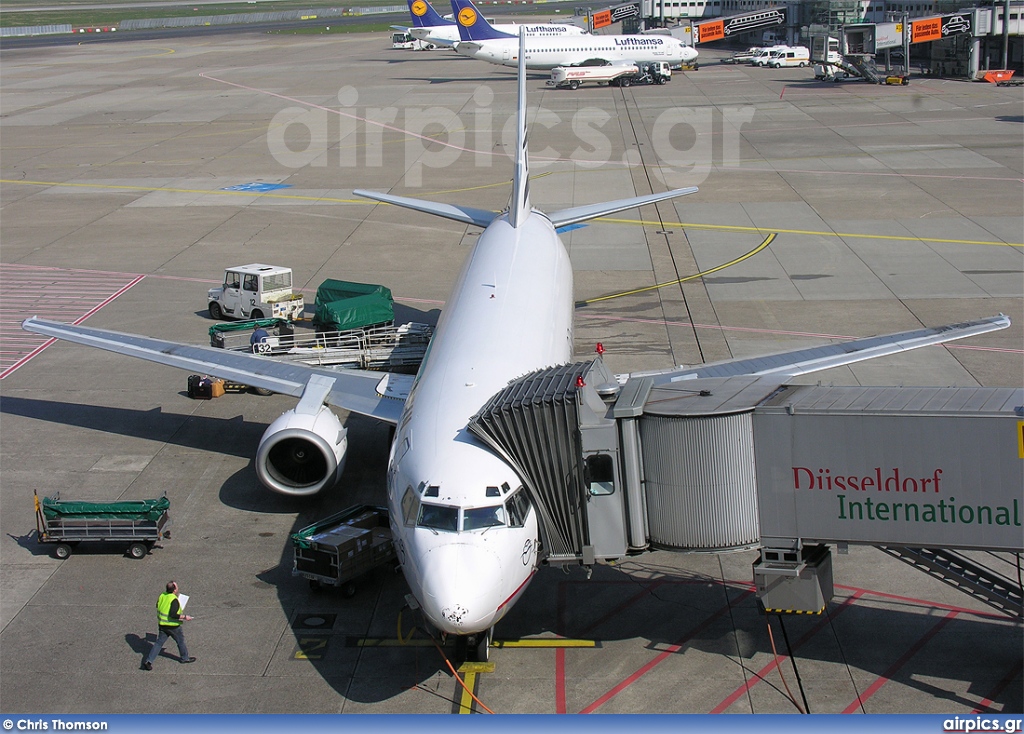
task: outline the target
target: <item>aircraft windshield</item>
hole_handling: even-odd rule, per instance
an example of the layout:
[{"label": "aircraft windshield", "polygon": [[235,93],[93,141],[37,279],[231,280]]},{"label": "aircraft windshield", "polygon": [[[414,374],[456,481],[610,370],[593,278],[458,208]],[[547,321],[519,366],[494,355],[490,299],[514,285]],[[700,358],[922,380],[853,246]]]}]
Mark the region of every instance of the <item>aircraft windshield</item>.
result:
[{"label": "aircraft windshield", "polygon": [[468,509],[464,510],[463,523],[463,530],[468,531],[506,525],[504,505],[496,505],[494,506]]},{"label": "aircraft windshield", "polygon": [[458,531],[459,507],[453,507],[423,503],[420,508],[420,512],[416,525],[420,527],[449,532],[454,532]]},{"label": "aircraft windshield", "polygon": [[457,507],[422,503],[419,508],[416,526],[439,531],[451,532],[479,530],[507,525],[505,505],[498,505],[461,510]]}]

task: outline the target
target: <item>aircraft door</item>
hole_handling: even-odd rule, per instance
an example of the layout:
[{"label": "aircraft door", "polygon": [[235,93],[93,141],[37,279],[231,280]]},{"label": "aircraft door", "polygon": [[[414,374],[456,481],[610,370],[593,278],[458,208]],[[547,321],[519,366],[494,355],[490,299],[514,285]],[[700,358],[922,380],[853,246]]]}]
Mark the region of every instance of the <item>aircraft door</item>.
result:
[{"label": "aircraft door", "polygon": [[503,49],[503,53],[502,60],[505,61],[509,61],[511,57],[511,48],[506,45]]}]

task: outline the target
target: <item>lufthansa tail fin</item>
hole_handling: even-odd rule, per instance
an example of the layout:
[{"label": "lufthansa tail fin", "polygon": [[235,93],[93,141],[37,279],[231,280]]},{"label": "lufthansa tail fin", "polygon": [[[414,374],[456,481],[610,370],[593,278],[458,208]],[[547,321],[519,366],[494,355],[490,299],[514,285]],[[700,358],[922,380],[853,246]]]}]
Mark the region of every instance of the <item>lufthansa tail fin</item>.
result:
[{"label": "lufthansa tail fin", "polygon": [[428,27],[451,26],[455,21],[446,20],[438,14],[426,0],[407,0],[408,5],[414,28]]},{"label": "lufthansa tail fin", "polygon": [[471,0],[451,0],[452,8],[462,41],[473,41],[490,40],[506,38],[515,38],[514,35],[499,31],[489,24],[482,14],[476,7]]}]

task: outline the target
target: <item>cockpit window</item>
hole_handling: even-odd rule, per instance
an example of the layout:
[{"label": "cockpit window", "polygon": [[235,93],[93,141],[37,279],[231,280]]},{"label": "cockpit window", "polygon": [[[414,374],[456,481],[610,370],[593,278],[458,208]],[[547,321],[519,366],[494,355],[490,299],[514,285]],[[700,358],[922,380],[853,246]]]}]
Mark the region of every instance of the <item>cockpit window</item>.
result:
[{"label": "cockpit window", "polygon": [[423,503],[420,508],[419,515],[416,526],[449,532],[456,532],[458,528],[459,508],[455,507]]},{"label": "cockpit window", "polygon": [[506,504],[510,527],[523,527],[530,508],[530,501],[524,488],[521,488],[507,499]]},{"label": "cockpit window", "polygon": [[500,505],[495,506],[465,509],[463,519],[463,530],[467,531],[505,525],[505,513],[504,506]]}]

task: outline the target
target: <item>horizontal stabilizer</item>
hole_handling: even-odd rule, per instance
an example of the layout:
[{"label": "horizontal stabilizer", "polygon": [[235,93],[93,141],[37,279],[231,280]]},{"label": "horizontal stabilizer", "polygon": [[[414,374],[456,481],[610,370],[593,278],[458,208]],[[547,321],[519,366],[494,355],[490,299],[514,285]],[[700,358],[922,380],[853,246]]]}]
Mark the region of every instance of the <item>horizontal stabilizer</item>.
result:
[{"label": "horizontal stabilizer", "polygon": [[332,387],[326,398],[328,404],[392,423],[400,418],[404,400],[381,395],[376,389],[382,373],[357,370],[334,370],[287,362],[241,352],[209,347],[188,345],[137,335],[41,319],[33,317],[23,321],[22,328],[28,331],[170,366],[300,398],[313,378],[320,376],[331,380]]},{"label": "horizontal stabilizer", "polygon": [[637,207],[697,192],[698,187],[688,187],[665,192],[602,203],[575,207],[548,214],[549,219],[556,229],[561,227]]},{"label": "horizontal stabilizer", "polygon": [[354,190],[354,195],[430,214],[468,224],[472,224],[482,227],[488,226],[498,215],[492,211],[456,205],[433,202],[414,198],[364,190]]},{"label": "horizontal stabilizer", "polygon": [[1011,321],[1006,315],[1001,315],[970,322],[864,338],[756,358],[731,360],[692,367],[679,367],[664,371],[633,373],[630,377],[647,376],[653,377],[656,384],[696,378],[739,376],[743,375],[788,378],[946,342],[1007,328]]}]

